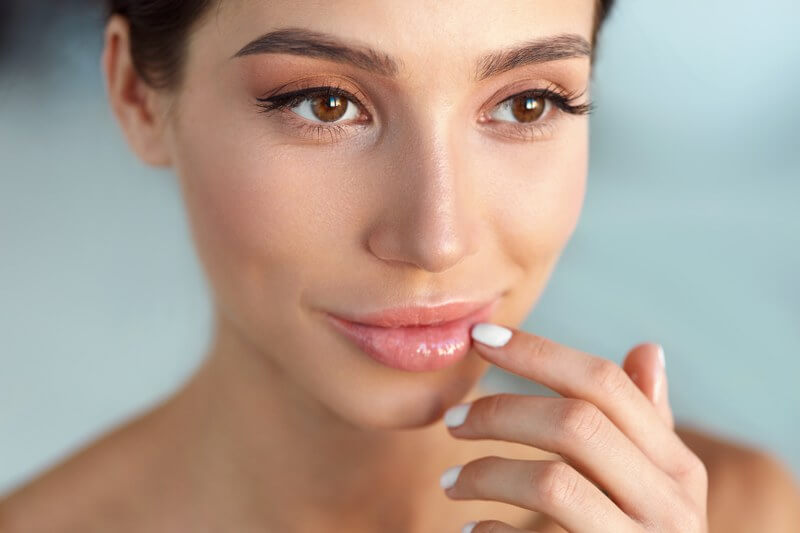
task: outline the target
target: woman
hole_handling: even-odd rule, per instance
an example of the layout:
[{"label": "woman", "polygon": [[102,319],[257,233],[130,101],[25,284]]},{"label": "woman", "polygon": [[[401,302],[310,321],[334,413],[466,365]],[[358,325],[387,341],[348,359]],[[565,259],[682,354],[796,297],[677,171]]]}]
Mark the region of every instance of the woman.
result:
[{"label": "woman", "polygon": [[[1,531],[294,532],[486,532],[799,531],[798,490],[783,464],[767,454],[674,426],[660,345],[646,342],[631,348],[622,366],[515,328],[534,305],[577,222],[582,207],[588,158],[589,85],[597,33],[612,3],[592,0],[315,2],[300,0],[267,2],[130,0],[111,2],[102,61],[111,106],[133,151],[148,165],[173,167],[181,185],[196,247],[215,297],[215,333],[204,364],[174,397],[99,440],[14,493],[0,504]],[[556,390],[562,397],[486,393],[475,385],[491,363]]]}]

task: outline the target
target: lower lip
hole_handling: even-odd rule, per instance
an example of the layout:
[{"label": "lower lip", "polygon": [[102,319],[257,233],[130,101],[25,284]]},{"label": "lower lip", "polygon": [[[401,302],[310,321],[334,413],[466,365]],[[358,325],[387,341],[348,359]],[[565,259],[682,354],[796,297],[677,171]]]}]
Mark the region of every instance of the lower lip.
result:
[{"label": "lower lip", "polygon": [[488,320],[498,301],[496,298],[489,304],[459,319],[438,325],[389,328],[373,326],[349,321],[326,313],[327,317],[336,329],[352,340],[370,357],[391,368],[414,372],[432,371],[448,366],[464,358],[470,347],[470,329],[473,324]]}]

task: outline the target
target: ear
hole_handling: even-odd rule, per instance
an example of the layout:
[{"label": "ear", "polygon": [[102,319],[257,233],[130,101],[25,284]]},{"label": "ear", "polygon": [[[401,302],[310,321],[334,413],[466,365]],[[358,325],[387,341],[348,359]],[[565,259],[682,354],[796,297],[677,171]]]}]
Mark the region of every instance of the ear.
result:
[{"label": "ear", "polygon": [[131,57],[129,25],[126,18],[114,13],[107,23],[104,34],[104,46],[101,61],[106,90],[112,110],[118,121],[129,144],[133,150],[145,163],[155,166],[171,166],[171,161],[164,133],[167,117],[164,111],[166,96],[146,83],[135,70]]}]

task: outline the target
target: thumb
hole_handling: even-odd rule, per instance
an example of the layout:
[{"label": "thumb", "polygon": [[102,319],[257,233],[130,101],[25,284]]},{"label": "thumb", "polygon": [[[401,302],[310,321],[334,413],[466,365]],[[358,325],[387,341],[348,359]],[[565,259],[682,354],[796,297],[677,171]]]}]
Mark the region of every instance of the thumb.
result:
[{"label": "thumb", "polygon": [[672,429],[674,429],[674,419],[668,398],[668,382],[663,360],[663,347],[656,343],[646,342],[637,345],[629,351],[623,363],[623,368],[632,380],[653,404],[664,422]]}]

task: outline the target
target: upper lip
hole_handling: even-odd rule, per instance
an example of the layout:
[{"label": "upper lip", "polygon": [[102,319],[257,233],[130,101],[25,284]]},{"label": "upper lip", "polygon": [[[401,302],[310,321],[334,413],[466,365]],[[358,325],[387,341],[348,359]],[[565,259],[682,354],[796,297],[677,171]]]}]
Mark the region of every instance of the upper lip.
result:
[{"label": "upper lip", "polygon": [[435,306],[411,306],[388,308],[375,312],[355,315],[351,314],[337,314],[333,315],[350,321],[374,326],[391,328],[396,327],[434,325],[457,320],[473,313],[493,303],[497,298],[487,300],[475,301],[457,301]]}]

